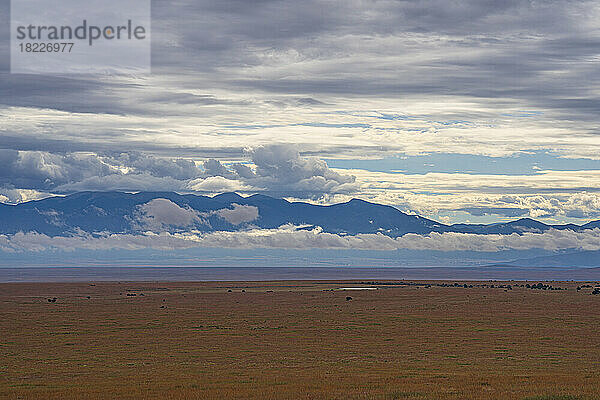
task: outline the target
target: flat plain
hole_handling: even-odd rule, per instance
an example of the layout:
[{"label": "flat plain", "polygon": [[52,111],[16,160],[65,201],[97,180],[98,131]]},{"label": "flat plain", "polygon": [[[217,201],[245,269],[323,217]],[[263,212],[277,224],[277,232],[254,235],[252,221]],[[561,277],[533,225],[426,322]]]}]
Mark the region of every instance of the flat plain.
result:
[{"label": "flat plain", "polygon": [[[164,283],[108,282],[86,283],[0,283],[0,399],[457,399],[524,399],[537,400],[600,399],[600,295],[591,295],[596,282],[544,282],[545,288],[526,288],[539,282],[386,281],[382,282],[283,281],[277,282],[230,282]],[[340,290],[355,287],[377,287],[377,290]]]}]

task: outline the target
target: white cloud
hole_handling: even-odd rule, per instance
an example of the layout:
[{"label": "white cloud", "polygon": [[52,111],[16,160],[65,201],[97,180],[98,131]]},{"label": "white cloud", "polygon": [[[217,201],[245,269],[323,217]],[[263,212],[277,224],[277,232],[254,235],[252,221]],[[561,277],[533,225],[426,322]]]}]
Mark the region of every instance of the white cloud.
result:
[{"label": "white cloud", "polygon": [[243,164],[237,163],[228,168],[217,160],[210,160],[204,163],[204,167],[207,173],[219,177],[222,182],[234,180],[238,181],[245,185],[279,195],[288,195],[293,194],[305,197],[321,197],[327,194],[338,193],[352,193],[358,188],[354,176],[335,171],[327,166],[326,162],[315,157],[302,157],[297,146],[289,144],[272,144],[248,149],[247,153],[251,157],[254,169]]},{"label": "white cloud", "polygon": [[360,169],[345,170],[357,177],[358,188],[353,194],[333,194],[319,203],[343,202],[355,197],[378,203],[394,205],[402,210],[416,213],[428,217],[445,212],[464,211],[473,215],[505,215],[510,218],[528,216],[534,218],[542,218],[551,224],[566,220],[581,223],[600,217],[600,170],[557,171],[545,170],[526,175],[519,175],[452,173],[435,173],[417,174],[368,171]]},{"label": "white cloud", "polygon": [[15,203],[39,199],[56,194],[87,190],[98,191],[110,190],[195,192],[201,194],[213,194],[225,192],[256,193],[261,192],[278,197],[329,204],[359,198],[377,203],[393,205],[405,211],[449,222],[465,222],[466,218],[480,218],[475,222],[491,222],[495,217],[504,219],[528,216],[549,223],[584,223],[600,217],[600,170],[559,171],[549,170],[537,170],[533,173],[518,175],[434,172],[422,174],[330,168],[324,161],[312,156],[303,156],[295,144],[262,145],[245,150],[250,163],[235,162],[225,163],[215,159],[205,160],[201,169],[193,160],[178,158],[162,158],[139,153],[94,154],[90,153],[71,153],[65,154],[25,151],[0,151],[0,161],[4,161],[4,168],[0,173],[0,202]]},{"label": "white cloud", "polygon": [[168,199],[162,198],[155,198],[148,202],[137,207],[137,211],[131,221],[134,229],[141,230],[147,230],[155,232],[169,231],[172,228],[190,228],[198,224],[210,226],[208,218],[215,215],[236,226],[245,223],[251,222],[257,219],[259,215],[258,208],[253,206],[236,204],[232,204],[232,208],[225,208],[209,212],[199,212],[186,205],[182,207]]},{"label": "white cloud", "polygon": [[324,232],[319,228],[309,230],[287,225],[276,229],[255,229],[231,232],[225,231],[202,233],[196,231],[177,233],[115,234],[96,237],[88,235],[65,237],[52,237],[36,233],[20,233],[13,235],[0,235],[0,250],[9,251],[39,251],[49,249],[71,250],[78,249],[94,249],[98,250],[121,249],[142,249],[146,248],[165,249],[178,249],[200,247],[239,248],[338,249],[351,249],[391,251],[399,249],[449,251],[495,252],[505,250],[542,249],[552,251],[567,249],[592,250],[600,250],[600,228],[592,229],[580,232],[551,230],[543,233],[531,233],[504,235],[481,235],[454,233],[434,233],[427,235],[408,234],[395,239],[381,234],[363,234],[345,236]]},{"label": "white cloud", "polygon": [[166,227],[188,227],[196,223],[203,223],[198,212],[188,207],[182,207],[167,199],[161,198],[157,198],[137,207],[140,214],[136,222],[139,223],[142,229],[160,230]]},{"label": "white cloud", "polygon": [[53,191],[57,192],[91,190],[181,190],[189,179],[193,179],[201,175],[201,171],[193,161],[179,158],[173,159],[156,157],[135,152],[111,154],[100,154],[76,152],[64,154],[41,151],[0,150],[0,163],[3,167],[0,171],[0,187],[20,188],[22,194],[31,194],[35,191]]},{"label": "white cloud", "polygon": [[455,233],[433,233],[424,236],[412,234],[408,234],[396,239],[399,248],[418,250],[463,251],[478,251],[495,252],[505,250],[517,250],[540,249],[554,251],[566,249],[595,250],[600,250],[600,229],[593,229],[580,232],[566,230],[550,230],[543,233],[533,233],[529,232],[521,234],[501,235],[479,235]]},{"label": "white cloud", "polygon": [[0,203],[13,204],[17,204],[25,202],[44,199],[45,198],[54,196],[53,194],[42,192],[36,190],[30,189],[14,189],[0,188]]},{"label": "white cloud", "polygon": [[[194,161],[181,158],[162,158],[136,152],[108,154],[73,153],[61,154],[37,151],[22,151],[0,150],[0,162],[4,162],[4,168],[0,173],[0,185],[13,185],[29,191],[44,189],[59,193],[90,190],[95,191],[121,190],[130,191],[194,191],[204,193],[217,193],[233,191],[250,192],[262,191],[280,194],[296,194],[308,197],[319,197],[331,193],[352,193],[357,187],[354,177],[330,169],[324,161],[314,157],[303,157],[296,146],[287,144],[257,146],[247,150],[246,156],[252,159],[253,164],[234,163],[227,166],[214,159],[204,161],[204,169],[197,167]],[[9,197],[6,193],[2,192],[5,197]]]},{"label": "white cloud", "polygon": [[258,208],[253,206],[236,204],[237,203],[232,203],[233,209],[222,209],[217,211],[216,214],[230,223],[234,225],[238,225],[244,223],[251,222],[257,219],[259,216]]},{"label": "white cloud", "polygon": [[182,191],[186,189],[186,182],[175,179],[171,177],[158,177],[145,173],[118,173],[109,175],[88,177],[80,181],[64,184],[56,187],[54,190],[59,193],[65,193],[83,191]]},{"label": "white cloud", "polygon": [[220,176],[210,176],[210,177],[191,180],[186,185],[186,189],[200,192],[213,193],[234,192],[243,191],[241,192],[257,190],[257,191],[261,190],[245,184],[235,179],[230,179]]}]

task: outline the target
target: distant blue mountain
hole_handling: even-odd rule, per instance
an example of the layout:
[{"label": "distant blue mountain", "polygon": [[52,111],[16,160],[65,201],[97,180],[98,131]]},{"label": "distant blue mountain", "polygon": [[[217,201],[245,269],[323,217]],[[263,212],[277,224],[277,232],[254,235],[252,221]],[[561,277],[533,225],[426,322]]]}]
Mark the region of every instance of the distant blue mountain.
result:
[{"label": "distant blue mountain", "polygon": [[487,234],[506,234],[532,232],[534,233],[546,231],[550,229],[567,230],[567,229],[577,231],[584,229],[591,229],[594,223],[598,226],[600,226],[599,221],[597,221],[587,224],[589,227],[572,224],[560,225],[548,225],[532,219],[530,218],[522,218],[517,220],[506,223],[498,223],[485,225],[481,224],[457,224],[451,225],[451,229],[454,231],[466,233]]},{"label": "distant blue mountain", "polygon": [[[55,197],[13,205],[0,204],[0,233],[7,234],[32,231],[49,235],[68,235],[80,232],[95,233],[101,232],[130,233],[150,229],[144,225],[144,205],[156,199],[166,199],[188,212],[196,213],[199,217],[185,226],[164,224],[164,229],[171,231],[193,229],[201,231],[236,230],[254,226],[262,228],[276,228],[285,224],[301,225],[309,227],[319,226],[326,232],[341,234],[380,233],[393,237],[397,237],[408,233],[423,234],[434,232],[455,232],[485,234],[507,234],[529,232],[541,232],[551,229],[570,229],[576,231],[600,227],[600,221],[594,221],[582,226],[574,225],[549,225],[527,218],[505,223],[484,225],[478,224],[463,224],[447,225],[415,215],[408,215],[393,207],[355,199],[345,203],[326,206],[316,205],[300,202],[290,202],[260,194],[244,197],[234,193],[225,193],[212,197],[187,194],[183,195],[169,192],[144,192],[135,194],[119,192],[83,192],[61,197]],[[234,210],[235,205],[246,206],[245,210],[255,207],[259,215],[255,218],[241,222],[223,216],[222,210]]]},{"label": "distant blue mountain", "polygon": [[596,267],[600,266],[600,251],[580,251],[554,255],[514,260],[506,263],[506,265],[524,267]]}]

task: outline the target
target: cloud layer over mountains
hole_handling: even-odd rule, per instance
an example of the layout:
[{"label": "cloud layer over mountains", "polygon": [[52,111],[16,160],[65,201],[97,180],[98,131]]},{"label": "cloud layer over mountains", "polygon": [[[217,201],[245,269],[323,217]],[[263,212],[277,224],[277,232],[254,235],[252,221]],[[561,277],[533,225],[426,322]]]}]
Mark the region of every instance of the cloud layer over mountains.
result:
[{"label": "cloud layer over mountains", "polygon": [[163,193],[145,193],[131,194],[114,192],[102,193],[89,192],[13,206],[0,206],[0,214],[4,222],[0,236],[0,251],[11,252],[55,250],[164,249],[169,250],[212,247],[242,249],[333,249],[389,251],[402,250],[493,253],[513,250],[522,251],[535,249],[553,252],[564,250],[600,250],[600,220],[583,226],[550,226],[531,219],[523,219],[504,224],[478,225],[445,225],[417,216],[405,214],[391,207],[358,200],[326,207],[302,203],[294,203],[262,195],[243,197],[231,192],[212,197]]},{"label": "cloud layer over mountains", "polygon": [[298,146],[286,144],[260,146],[246,149],[244,153],[245,161],[225,162],[211,158],[195,161],[184,158],[166,158],[138,152],[118,153],[55,153],[35,151],[0,150],[0,202],[17,203],[49,196],[87,190],[100,191],[120,190],[127,191],[169,191],[195,193],[216,193],[236,191],[242,193],[264,193],[280,197],[314,201],[324,204],[358,198],[393,205],[404,211],[413,212],[446,222],[462,222],[478,218],[519,217],[546,218],[550,221],[570,221],[582,223],[600,217],[600,170],[556,171],[542,169],[526,175],[504,174],[476,174],[465,172],[406,173],[402,171],[383,171],[331,168],[323,160],[313,156],[301,154]]}]

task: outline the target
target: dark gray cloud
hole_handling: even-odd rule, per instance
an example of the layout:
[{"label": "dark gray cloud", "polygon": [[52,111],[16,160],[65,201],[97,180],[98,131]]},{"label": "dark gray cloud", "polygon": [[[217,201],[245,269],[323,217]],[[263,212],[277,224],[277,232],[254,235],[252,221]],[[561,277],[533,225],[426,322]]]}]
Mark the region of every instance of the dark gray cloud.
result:
[{"label": "dark gray cloud", "polygon": [[124,105],[119,97],[115,95],[115,90],[131,90],[135,86],[130,83],[123,83],[119,84],[94,78],[49,76],[0,73],[0,105],[9,106],[28,107],[52,109],[63,111],[83,113],[93,113],[126,114],[134,109]]},{"label": "dark gray cloud", "polygon": [[10,38],[10,21],[9,14],[10,2],[6,1],[0,3],[0,75],[9,71],[10,67],[10,46],[9,42]]},{"label": "dark gray cloud", "polygon": [[104,176],[118,172],[95,156],[75,155],[68,154],[64,155],[41,152],[21,152],[10,150],[0,150],[0,159],[2,167],[0,171],[0,186],[14,186],[19,188],[43,190],[48,189],[53,189],[60,185],[96,176]]},{"label": "dark gray cloud", "polygon": [[[168,46],[159,40],[155,48],[155,67],[160,70],[163,60],[171,67],[174,59],[180,65],[193,65],[204,72],[219,69],[218,79],[222,84],[264,90],[274,93],[401,96],[426,93],[473,96],[479,98],[521,100],[533,105],[585,117],[590,110],[598,110],[598,97],[589,87],[599,82],[596,68],[585,68],[586,61],[598,54],[600,41],[591,31],[596,25],[597,4],[589,1],[487,1],[475,0],[456,2],[430,0],[426,1],[380,1],[374,2],[346,1],[323,2],[319,1],[196,2],[182,1],[174,4],[156,1],[155,11],[159,32],[163,29],[178,40],[179,46]],[[289,62],[332,60],[329,69],[317,73],[289,73],[282,76],[239,74],[244,67],[266,65],[272,58],[285,53],[294,55]],[[377,59],[398,56],[393,69],[377,67]],[[387,36],[396,36],[390,43],[377,45],[377,40]],[[548,75],[548,71],[567,71],[561,75]],[[581,109],[573,102],[576,98],[583,103]]]},{"label": "dark gray cloud", "polygon": [[[153,5],[153,66],[156,76],[165,75],[173,85],[154,92],[161,83],[79,77],[0,76],[1,102],[7,105],[46,107],[69,111],[115,113],[177,113],[177,105],[207,106],[241,104],[246,102],[216,97],[211,90],[226,88],[249,88],[278,94],[363,96],[367,95],[393,97],[427,93],[520,101],[584,118],[600,107],[595,89],[599,75],[591,62],[600,50],[600,36],[596,35],[598,4],[590,1],[553,1],[541,2],[528,0],[496,1],[471,0],[456,2],[438,0],[412,1],[307,1],[236,1],[154,0]],[[284,71],[295,63],[328,61],[319,71]],[[252,69],[286,61],[289,56],[288,65],[282,64],[284,74],[277,76],[273,72],[255,73]],[[205,89],[206,93],[181,93],[178,84],[181,80],[188,89]],[[7,6],[0,7],[0,20],[6,20]],[[378,59],[398,57],[382,66]],[[0,38],[7,38],[9,33],[2,29]]]},{"label": "dark gray cloud", "polygon": [[14,187],[24,189],[64,191],[113,189],[152,190],[152,186],[172,190],[183,186],[177,182],[199,177],[202,172],[193,161],[182,159],[163,159],[135,152],[129,153],[105,154],[55,153],[32,151],[21,151],[0,149],[0,163],[3,167],[0,171],[0,187]]}]

